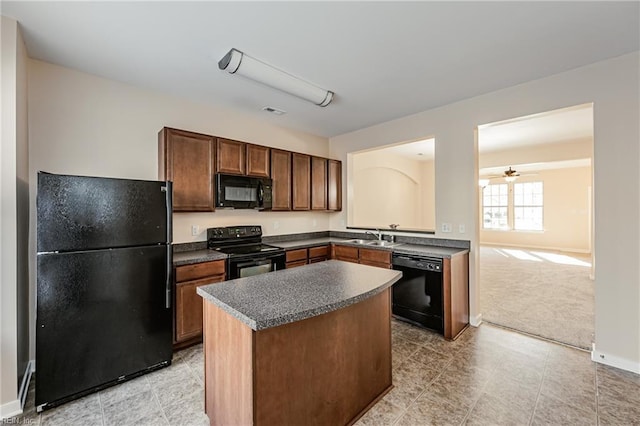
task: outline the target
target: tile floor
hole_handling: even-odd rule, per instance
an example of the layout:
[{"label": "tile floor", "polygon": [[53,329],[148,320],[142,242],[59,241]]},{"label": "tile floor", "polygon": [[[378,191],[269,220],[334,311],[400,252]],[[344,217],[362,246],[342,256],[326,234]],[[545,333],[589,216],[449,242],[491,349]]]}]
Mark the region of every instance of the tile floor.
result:
[{"label": "tile floor", "polygon": [[[382,425],[414,426],[423,425],[640,425],[640,376],[591,362],[588,353],[488,325],[467,329],[456,342],[446,342],[439,335],[394,320],[392,324],[394,389],[357,422],[357,426]],[[39,415],[34,412],[34,389],[30,391],[25,415],[14,419],[14,424],[58,425],[204,425],[209,423],[203,411],[203,355],[201,345],[175,353],[173,364],[167,368],[47,411]]]}]

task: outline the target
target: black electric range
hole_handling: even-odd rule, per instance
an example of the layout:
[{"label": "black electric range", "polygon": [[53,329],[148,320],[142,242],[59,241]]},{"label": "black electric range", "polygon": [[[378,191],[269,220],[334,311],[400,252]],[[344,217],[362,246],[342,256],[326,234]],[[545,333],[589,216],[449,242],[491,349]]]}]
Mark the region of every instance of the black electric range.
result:
[{"label": "black electric range", "polygon": [[232,279],[252,276],[285,268],[285,250],[280,248],[262,243],[262,230],[260,225],[207,228],[207,240],[208,248],[228,255],[227,264],[227,279]]}]

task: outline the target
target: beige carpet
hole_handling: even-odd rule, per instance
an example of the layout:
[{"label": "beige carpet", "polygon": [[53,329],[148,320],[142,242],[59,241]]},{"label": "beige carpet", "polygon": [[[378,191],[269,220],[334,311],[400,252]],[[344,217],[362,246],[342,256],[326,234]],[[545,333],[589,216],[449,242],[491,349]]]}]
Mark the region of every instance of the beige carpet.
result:
[{"label": "beige carpet", "polygon": [[484,321],[585,349],[591,349],[594,333],[594,283],[589,277],[591,269],[589,256],[534,250],[482,246],[480,250],[480,301]]}]

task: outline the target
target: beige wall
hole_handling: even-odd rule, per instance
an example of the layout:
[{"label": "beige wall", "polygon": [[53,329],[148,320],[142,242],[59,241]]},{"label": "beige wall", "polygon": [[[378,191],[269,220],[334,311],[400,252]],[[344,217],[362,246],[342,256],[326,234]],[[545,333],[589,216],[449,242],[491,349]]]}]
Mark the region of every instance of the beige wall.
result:
[{"label": "beige wall", "polygon": [[347,198],[349,217],[348,225],[358,227],[377,227],[386,228],[393,223],[409,229],[433,229],[434,210],[432,199],[434,191],[433,161],[419,161],[387,152],[384,149],[354,154],[350,160],[351,168],[349,175],[352,182],[351,196]]},{"label": "beige wall", "polygon": [[435,190],[436,186],[435,179],[435,161],[431,160],[432,161],[424,161],[421,169],[422,173],[422,209],[421,213],[422,221],[422,229],[435,230],[435,214],[436,210],[435,205]]},{"label": "beige wall", "polygon": [[0,419],[20,413],[21,409],[18,392],[29,358],[29,313],[28,240],[29,225],[28,220],[28,149],[26,87],[27,79],[26,50],[16,21],[2,16],[0,25],[1,37],[1,88],[2,98],[0,160],[0,321]]},{"label": "beige wall", "polygon": [[[409,116],[332,138],[330,144],[332,156],[344,161],[349,153],[397,142],[417,139],[426,134],[434,135],[436,140],[436,238],[458,238],[471,240],[470,273],[470,309],[473,323],[480,322],[478,276],[479,217],[478,212],[478,177],[476,127],[480,125],[586,103],[594,102],[594,166],[595,238],[596,342],[594,356],[598,361],[640,372],[640,220],[640,194],[637,183],[640,179],[639,127],[640,56],[636,53],[630,54]],[[347,215],[346,210],[331,217],[331,229],[340,230]],[[453,224],[453,233],[441,233],[441,226],[444,222]],[[458,224],[465,224],[466,233],[459,234]],[[344,181],[344,194],[349,183]]]},{"label": "beige wall", "polygon": [[[328,156],[328,139],[294,131],[246,117],[232,111],[193,103],[35,60],[30,60],[30,115],[32,150],[31,159],[32,179],[38,170],[60,173],[146,179],[157,179],[157,133],[163,126],[167,126],[321,156]],[[292,213],[223,210],[212,213],[180,213],[174,215],[174,242],[205,241],[207,227],[244,224],[262,225],[266,235],[270,235],[328,229],[329,214],[308,212]],[[201,232],[196,236],[191,236],[191,225],[199,225]]]},{"label": "beige wall", "polygon": [[[31,223],[35,224],[36,173],[40,170],[57,173],[143,179],[157,179],[157,133],[163,126],[167,126],[321,156],[328,156],[328,141],[324,138],[298,132],[246,117],[233,111],[194,103],[145,90],[36,60],[29,60],[29,101],[31,200]],[[271,235],[328,229],[329,217],[328,213],[296,212],[260,212],[252,211],[219,211],[212,213],[174,213],[174,242],[206,241],[206,227],[245,224],[263,225],[266,235]],[[35,278],[35,250],[31,249],[32,282]],[[200,233],[196,236],[191,236],[191,225],[199,225]],[[35,226],[31,227],[31,242],[35,248]]]},{"label": "beige wall", "polygon": [[543,211],[544,231],[520,231],[484,230],[480,221],[480,243],[498,245],[569,251],[587,253],[591,253],[590,236],[589,205],[590,201],[589,192],[591,188],[591,167],[579,167],[575,168],[539,171],[535,176],[523,176],[517,179],[516,183],[543,181],[544,206]]}]

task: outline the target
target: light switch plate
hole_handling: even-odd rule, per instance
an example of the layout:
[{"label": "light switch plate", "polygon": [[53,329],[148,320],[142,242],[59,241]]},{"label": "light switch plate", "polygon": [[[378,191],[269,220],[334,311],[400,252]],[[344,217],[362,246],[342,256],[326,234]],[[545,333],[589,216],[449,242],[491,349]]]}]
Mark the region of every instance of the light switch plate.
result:
[{"label": "light switch plate", "polygon": [[466,231],[466,229],[465,224],[459,224],[459,232],[460,234],[464,234]]},{"label": "light switch plate", "polygon": [[449,223],[442,223],[442,232],[444,233],[448,233],[452,232],[452,225]]}]

